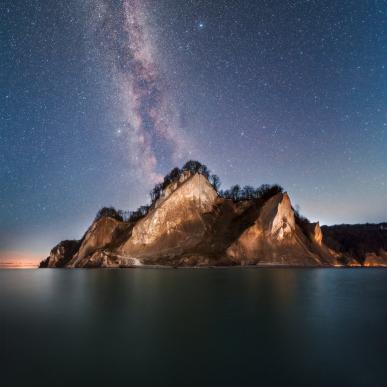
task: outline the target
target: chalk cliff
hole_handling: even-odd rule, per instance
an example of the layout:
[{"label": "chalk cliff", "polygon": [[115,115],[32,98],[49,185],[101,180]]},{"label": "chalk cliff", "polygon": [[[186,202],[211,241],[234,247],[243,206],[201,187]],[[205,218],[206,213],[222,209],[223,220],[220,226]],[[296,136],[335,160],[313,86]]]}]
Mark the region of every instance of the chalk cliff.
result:
[{"label": "chalk cliff", "polygon": [[205,214],[210,214],[213,210],[218,197],[217,193],[204,176],[200,174],[196,174],[187,178],[181,183],[175,186],[175,190],[160,198],[146,216],[138,221],[132,231],[131,237],[117,249],[124,255],[131,255],[151,258],[158,256],[179,255],[191,250],[201,242],[209,230],[209,223]]},{"label": "chalk cliff", "polygon": [[52,249],[49,257],[41,263],[41,267],[122,267],[146,265],[175,266],[280,265],[303,266],[380,266],[387,264],[387,255],[378,256],[370,253],[361,261],[333,246],[331,232],[329,247],[325,243],[319,223],[310,223],[300,218],[293,208],[288,193],[277,192],[269,197],[237,201],[221,197],[204,174],[185,172],[166,187],[144,216],[134,221],[126,221],[107,216],[96,219],[80,241],[63,241]]},{"label": "chalk cliff", "polygon": [[227,250],[227,255],[236,263],[247,264],[276,265],[315,266],[322,265],[337,265],[338,262],[334,254],[322,245],[316,226],[312,228],[313,232],[305,233],[296,223],[294,211],[287,193],[278,193],[266,202],[263,207],[253,225],[246,229],[241,235]]}]

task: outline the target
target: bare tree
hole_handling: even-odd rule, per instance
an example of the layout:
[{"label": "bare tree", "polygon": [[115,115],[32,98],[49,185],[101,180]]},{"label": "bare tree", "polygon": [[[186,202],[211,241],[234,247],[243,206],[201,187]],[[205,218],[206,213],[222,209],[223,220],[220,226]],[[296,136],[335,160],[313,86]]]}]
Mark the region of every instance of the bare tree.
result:
[{"label": "bare tree", "polygon": [[216,174],[212,174],[209,179],[209,180],[211,184],[218,193],[221,184],[220,179]]}]

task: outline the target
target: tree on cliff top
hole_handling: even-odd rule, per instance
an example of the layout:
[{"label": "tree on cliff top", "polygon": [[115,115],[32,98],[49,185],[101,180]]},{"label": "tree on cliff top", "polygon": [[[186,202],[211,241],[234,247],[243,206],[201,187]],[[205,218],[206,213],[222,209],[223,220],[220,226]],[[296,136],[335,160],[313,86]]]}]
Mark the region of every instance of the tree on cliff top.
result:
[{"label": "tree on cliff top", "polygon": [[249,186],[245,186],[242,190],[239,185],[234,185],[229,189],[224,191],[220,191],[220,196],[224,198],[233,200],[235,202],[246,200],[259,200],[264,202],[272,197],[278,193],[283,193],[283,189],[280,185],[276,184],[272,185],[264,184],[257,188]]},{"label": "tree on cliff top", "polygon": [[218,193],[221,184],[220,179],[216,174],[212,174],[211,176],[210,174],[209,180],[211,184]]},{"label": "tree on cliff top", "polygon": [[216,175],[210,175],[210,171],[207,166],[195,160],[188,160],[181,169],[177,167],[173,168],[164,178],[162,182],[158,184],[150,191],[151,203],[155,203],[161,196],[164,190],[171,184],[178,181],[183,172],[187,171],[192,174],[199,173],[205,176],[210,182],[218,192],[220,185],[220,178]]},{"label": "tree on cliff top", "polygon": [[123,221],[122,211],[121,210],[117,210],[113,207],[102,207],[98,212],[95,218],[95,222],[103,217],[109,217],[115,219],[119,221]]},{"label": "tree on cliff top", "polygon": [[184,171],[189,171],[194,174],[195,173],[200,173],[206,177],[208,179],[210,175],[210,172],[207,166],[203,164],[198,161],[194,160],[188,160],[184,165],[182,169]]}]

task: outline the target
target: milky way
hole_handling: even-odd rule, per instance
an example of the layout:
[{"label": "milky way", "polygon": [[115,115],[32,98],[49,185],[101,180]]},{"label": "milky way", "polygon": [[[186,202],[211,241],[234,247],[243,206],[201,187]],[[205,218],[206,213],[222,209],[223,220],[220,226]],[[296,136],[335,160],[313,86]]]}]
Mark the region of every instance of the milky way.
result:
[{"label": "milky way", "polygon": [[161,74],[157,48],[155,44],[155,34],[150,27],[150,23],[145,3],[139,0],[126,0],[117,5],[110,1],[101,1],[94,9],[94,27],[99,48],[104,51],[108,65],[106,71],[110,71],[119,89],[118,98],[121,108],[121,126],[116,130],[118,134],[124,138],[128,147],[128,155],[131,165],[138,176],[153,183],[158,181],[163,177],[157,171],[158,157],[170,159],[176,163],[181,162],[182,158],[189,156],[187,138],[180,129],[178,113],[174,108],[173,98],[168,94],[166,80]]}]

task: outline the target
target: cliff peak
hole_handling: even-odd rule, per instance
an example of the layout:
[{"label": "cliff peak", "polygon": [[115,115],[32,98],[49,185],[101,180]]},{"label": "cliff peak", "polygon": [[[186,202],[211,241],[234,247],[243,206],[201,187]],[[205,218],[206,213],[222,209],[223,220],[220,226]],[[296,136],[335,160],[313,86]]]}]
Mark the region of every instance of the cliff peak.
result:
[{"label": "cliff peak", "polygon": [[322,231],[320,227],[320,223],[318,222],[314,222],[316,223],[310,223],[311,237],[318,245],[322,245],[323,236]]},{"label": "cliff peak", "polygon": [[[184,179],[169,186],[168,194],[160,198],[149,212],[146,217],[142,219],[134,226],[131,239],[122,246],[121,250],[128,253],[135,246],[148,246],[158,241],[161,235],[168,239],[176,239],[180,236],[187,235],[187,239],[192,239],[186,234],[192,233],[191,237],[196,234],[193,225],[202,224],[202,215],[207,212],[211,211],[218,196],[217,192],[211,185],[206,177],[199,173],[193,174],[186,174]],[[202,234],[203,228],[200,228],[199,233]]]},{"label": "cliff peak", "polygon": [[118,236],[119,230],[125,228],[125,225],[120,221],[108,216],[104,216],[101,218],[95,220],[87,231],[82,239],[78,250],[71,259],[68,264],[69,267],[74,267],[87,265],[88,258],[98,250],[104,248],[110,244],[112,244]]},{"label": "cliff peak", "polygon": [[163,203],[173,194],[178,193],[180,200],[197,200],[201,202],[204,202],[217,196],[217,193],[213,186],[209,183],[208,178],[202,174],[198,172],[194,173],[189,171],[183,171],[182,175],[177,180],[170,183],[165,189],[155,204],[155,207],[159,207]]},{"label": "cliff peak", "polygon": [[286,192],[277,194],[267,201],[262,210],[261,218],[269,236],[280,241],[289,236],[295,231],[295,218],[294,213],[288,193]]}]

